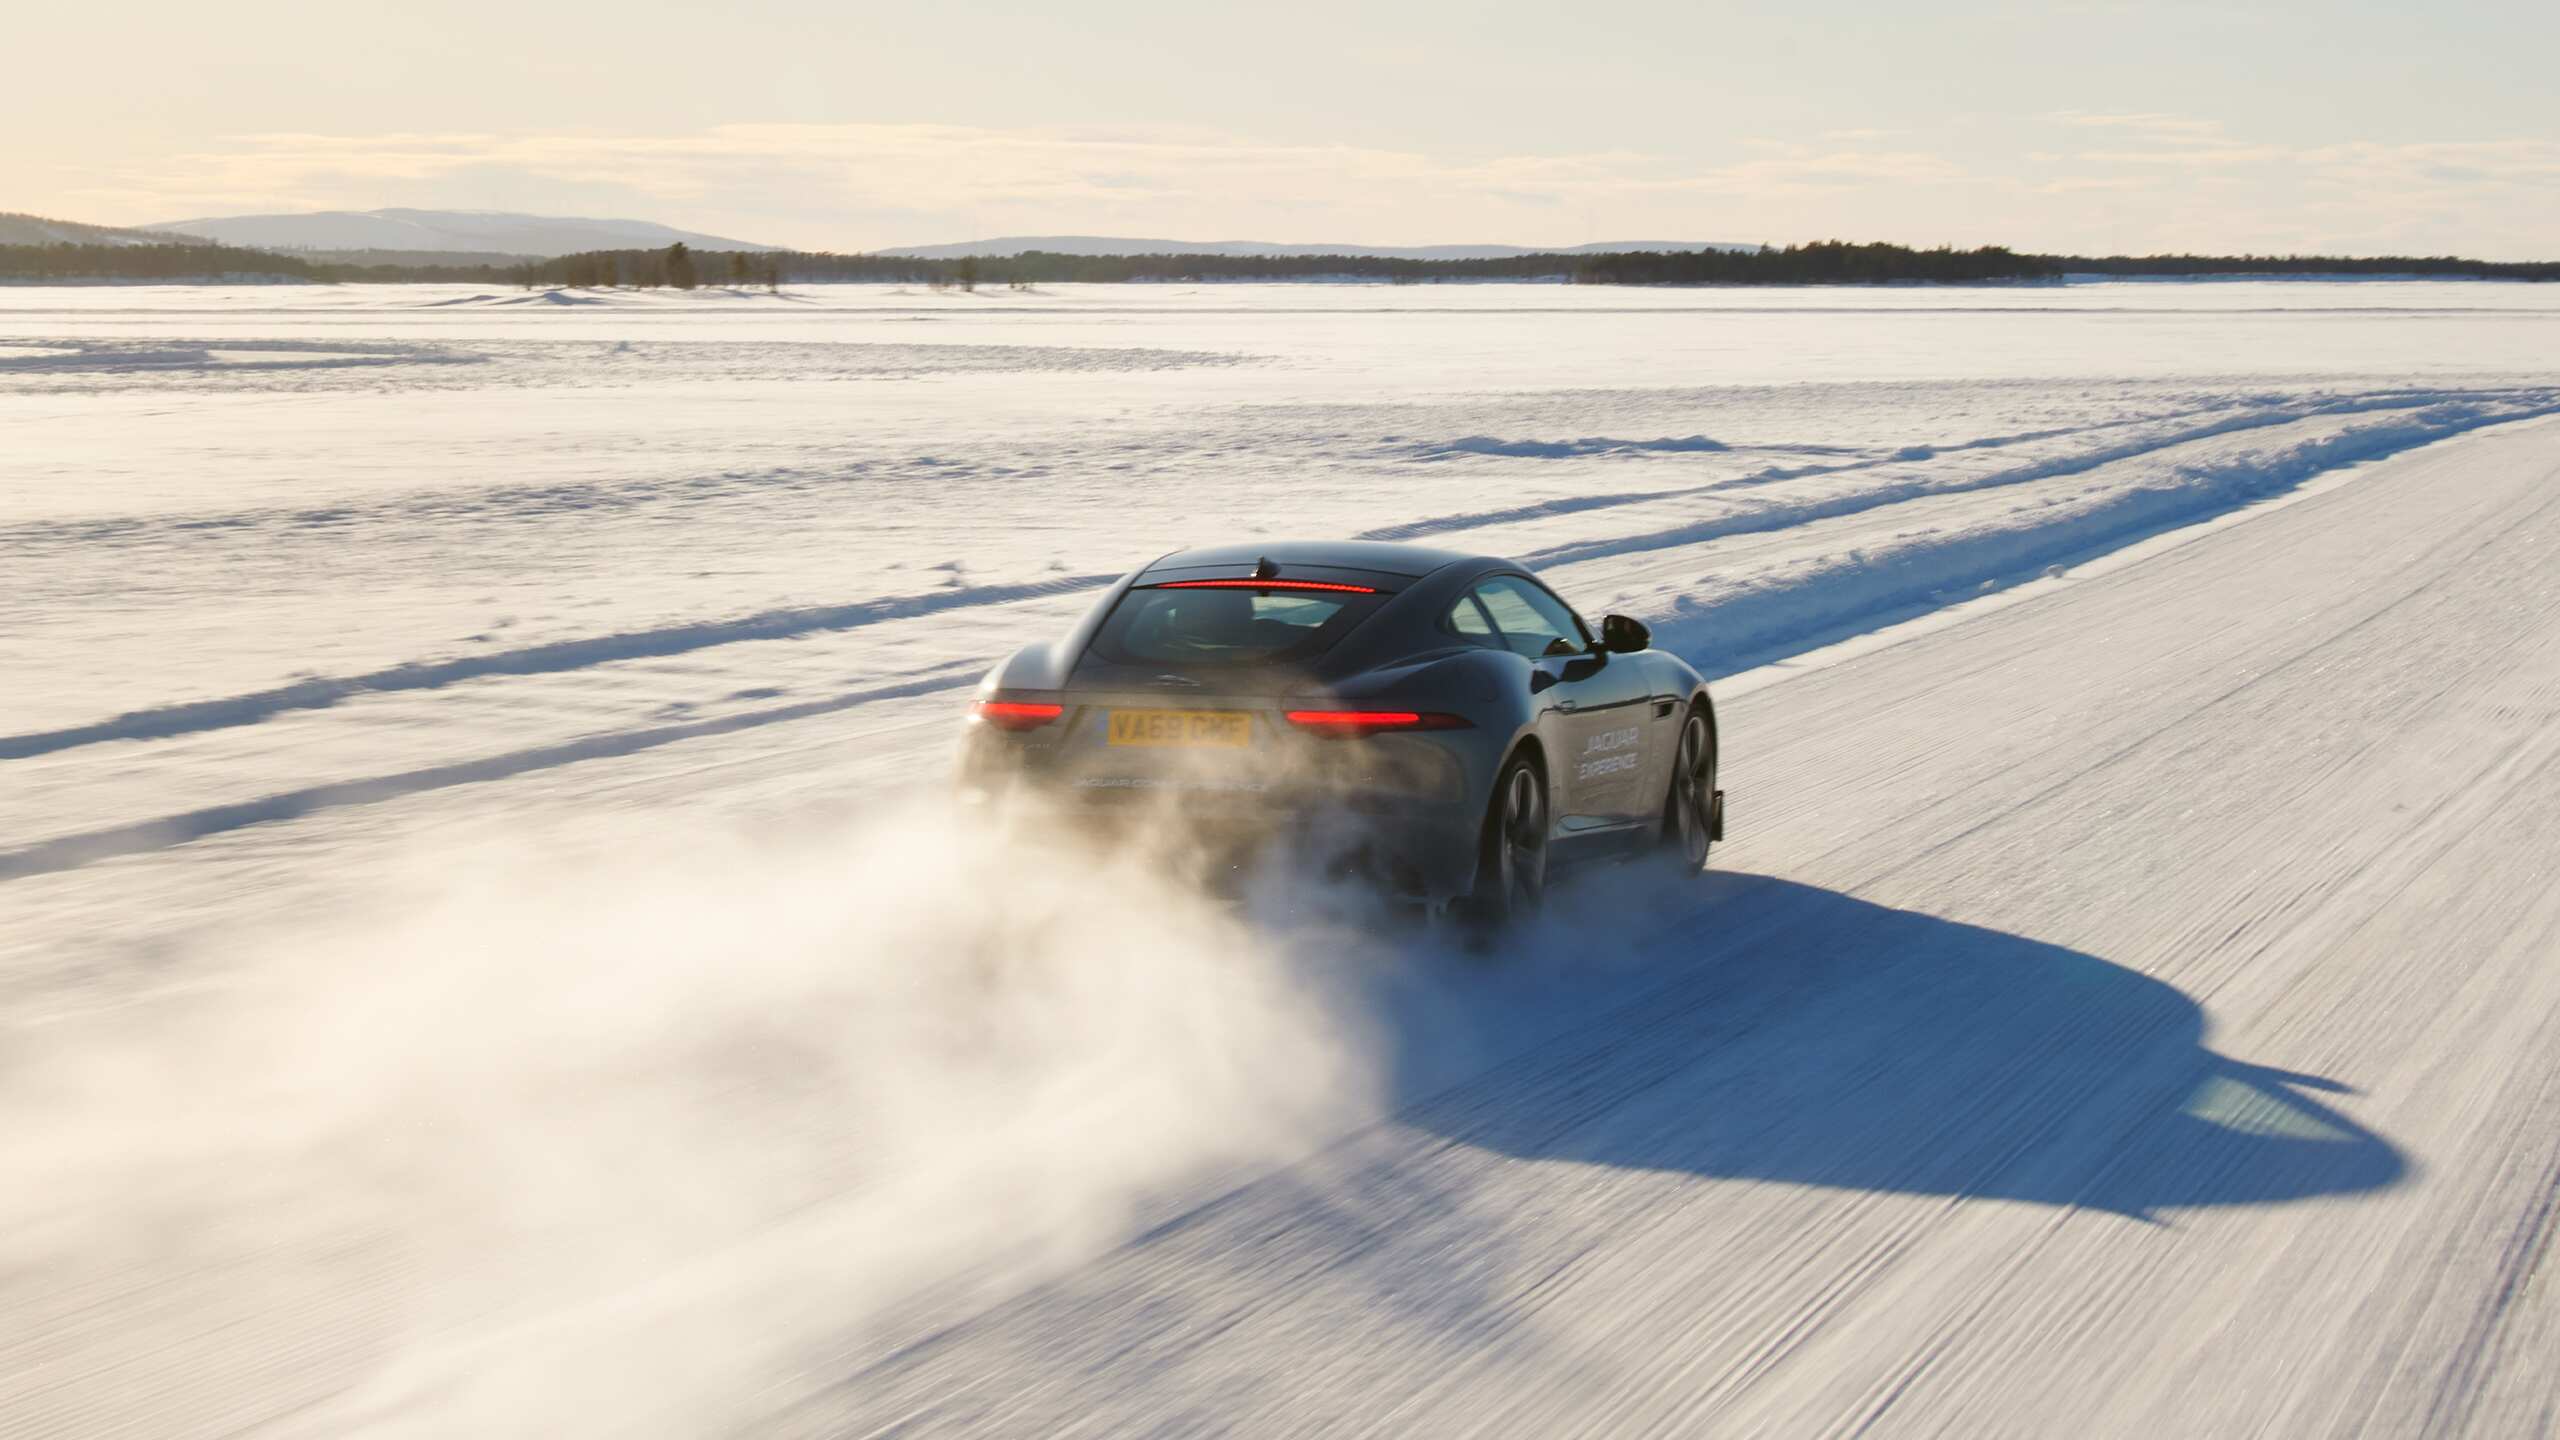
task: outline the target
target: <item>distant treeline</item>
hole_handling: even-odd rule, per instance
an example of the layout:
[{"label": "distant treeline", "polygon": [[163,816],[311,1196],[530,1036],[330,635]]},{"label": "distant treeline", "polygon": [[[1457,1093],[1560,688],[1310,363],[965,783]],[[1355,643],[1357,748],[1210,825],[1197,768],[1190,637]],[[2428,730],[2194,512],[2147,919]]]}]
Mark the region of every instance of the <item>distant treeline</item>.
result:
[{"label": "distant treeline", "polygon": [[2449,256],[2353,258],[2313,256],[2237,256],[2162,255],[2138,257],[2120,256],[2104,257],[2036,256],[2067,273],[2138,276],[2326,275],[2501,279],[2540,281],[2560,280],[2560,262],[2489,262]]},{"label": "distant treeline", "polygon": [[764,252],[695,252],[680,241],[662,250],[629,250],[586,252],[510,267],[504,272],[512,282],[525,286],[620,287],[695,289],[703,285],[778,288],[785,276],[777,254]]},{"label": "distant treeline", "polygon": [[345,264],[327,263],[295,256],[206,242],[202,243],[134,244],[60,243],[36,245],[0,245],[0,280],[113,280],[181,282],[246,278],[309,282],[467,283],[508,284],[513,273],[506,267],[493,265]]},{"label": "distant treeline", "polygon": [[814,252],[783,252],[756,257],[778,265],[785,280],[797,283],[864,281],[972,287],[1059,283],[1103,283],[1272,280],[1281,281],[1350,278],[1415,283],[1449,279],[1568,279],[1576,256],[1537,255],[1474,260],[1435,260],[1378,256],[1177,254],[1096,256],[1034,251],[1015,256],[932,258]]},{"label": "distant treeline", "polygon": [[[1478,280],[1554,280],[1601,284],[1793,284],[1986,281],[2052,278],[2061,273],[2048,262],[1995,247],[1969,251],[1825,242],[1781,249],[1586,255],[1543,254],[1467,259],[1329,255],[1076,255],[1036,251],[1008,257],[924,258],[819,252],[695,255],[704,283],[767,283],[885,282],[974,288],[1038,284],[1356,279],[1409,283]],[[677,283],[637,277],[664,273],[667,252],[609,251],[566,256],[510,271],[519,284],[547,285]]]},{"label": "distant treeline", "polygon": [[1373,256],[1081,255],[1035,252],[1009,257],[923,258],[818,252],[695,252],[680,244],[661,250],[613,250],[510,263],[341,263],[214,244],[119,245],[97,244],[0,245],[0,280],[197,280],[258,277],[307,282],[456,283],[534,287],[755,287],[838,282],[900,283],[968,289],[1059,283],[1270,281],[1350,279],[1411,283],[1483,280],[1543,280],[1622,285],[1769,285],[2035,282],[2077,274],[2134,276],[2401,275],[2453,278],[2560,280],[2560,262],[2487,262],[2450,257],[2168,256],[2102,258],[2021,254],[2000,246],[1966,250],[1828,241],[1761,250],[1530,255],[1444,260]]},{"label": "distant treeline", "polygon": [[0,246],[0,278],[34,280],[124,279],[178,281],[252,276],[307,282],[324,278],[314,266],[294,258],[208,243],[131,245],[58,243]]},{"label": "distant treeline", "polygon": [[2061,272],[2048,258],[2018,255],[2004,247],[1915,249],[1893,244],[1828,241],[1778,249],[1610,254],[1580,257],[1572,278],[1586,284],[1762,285],[1928,283],[1975,283],[2058,278]]}]

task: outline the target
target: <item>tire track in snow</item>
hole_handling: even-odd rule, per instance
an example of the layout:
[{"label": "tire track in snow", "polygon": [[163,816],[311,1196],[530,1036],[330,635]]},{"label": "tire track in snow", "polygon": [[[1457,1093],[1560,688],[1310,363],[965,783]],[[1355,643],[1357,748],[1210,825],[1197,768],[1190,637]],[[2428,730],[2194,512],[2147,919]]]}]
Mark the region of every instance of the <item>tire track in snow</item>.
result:
[{"label": "tire track in snow", "polygon": [[[2217,403],[2083,426],[2049,428],[1938,445],[1917,445],[1836,464],[1784,465],[1692,486],[1568,497],[1486,511],[1455,513],[1359,531],[1358,539],[1400,541],[1489,526],[1686,498],[1794,480],[1853,473],[1980,450],[2157,425],[2207,414],[2225,417],[2208,425],[1950,485],[1911,484],[1843,499],[1874,502],[1800,517],[1818,519],[1927,494],[1951,494],[2073,473],[2102,464],[2219,435],[2285,424],[2317,416],[2424,408],[2448,403],[2552,400],[2555,392],[2537,388],[2474,390],[2396,390],[2344,396],[2250,396],[2237,403],[2265,407],[2232,414],[2234,403]],[[1517,458],[1583,458],[1599,452],[1578,448],[1604,444],[1613,451],[1650,451],[1666,445],[1661,441],[1487,442],[1504,448],[1467,444],[1487,437],[1470,437],[1464,442],[1434,442],[1414,447],[1414,459],[1439,463],[1455,458],[1452,451]],[[1732,453],[1763,452],[1784,447],[1739,444],[1716,448]],[[1772,511],[1776,524],[1794,523],[1794,510]]]},{"label": "tire track in snow", "polygon": [[135,710],[85,725],[0,737],[0,761],[22,759],[109,741],[160,739],[256,724],[286,712],[327,708],[359,695],[437,689],[484,677],[552,674],[626,660],[662,658],[746,641],[788,639],[965,608],[1044,598],[1109,584],[1117,574],[1098,574],[880,598],[837,605],[780,609],[731,620],[699,622],[535,645],[438,661],[410,662],[352,676],[314,677],[262,691]]},{"label": "tire track in snow", "polygon": [[[1965,494],[2081,474],[2115,463],[2237,433],[2273,428],[2323,416],[2404,409],[2420,411],[2412,424],[2353,431],[2337,439],[2371,440],[2370,448],[2319,441],[2296,452],[2314,471],[2381,455],[2483,426],[2560,412],[2560,392],[2544,390],[2494,397],[2519,403],[2517,410],[2492,410],[2482,396],[2429,395],[2237,415],[2202,426],[1953,482],[1931,482],[1924,477],[1843,496],[1764,508],[1649,533],[1552,545],[1519,558],[1536,567],[1698,544],[1739,534],[1767,532],[1878,509],[1912,500]],[[2308,477],[2298,464],[2274,466],[2291,484]]]},{"label": "tire track in snow", "polygon": [[[1843,638],[1888,617],[1911,618],[2033,578],[2052,566],[2077,564],[2298,490],[2321,475],[2483,429],[2560,414],[2556,403],[2530,411],[2466,417],[2465,423],[2441,428],[2416,423],[2366,427],[2326,436],[2273,457],[2183,468],[2171,484],[2138,485],[2080,504],[2064,501],[2028,514],[2025,522],[1927,534],[1879,555],[1853,551],[1775,585],[1746,587],[1664,617],[1654,627],[1656,643],[1679,653],[1712,679],[1798,654],[1818,637]],[[1557,546],[1522,557],[1539,568],[1703,542],[1760,529],[1716,521],[1671,532],[1685,539]]]},{"label": "tire track in snow", "polygon": [[74,869],[108,859],[166,849],[246,827],[296,819],[323,810],[370,805],[436,790],[503,779],[589,760],[622,757],[680,742],[832,714],[875,702],[962,688],[970,684],[983,663],[973,659],[934,666],[915,678],[813,700],[698,721],[611,733],[374,777],[326,783],[135,823],[67,835],[0,854],[0,883]]},{"label": "tire track in snow", "polygon": [[[2430,1438],[2474,1432],[2487,1381],[2505,1359],[2506,1339],[2518,1304],[2542,1272],[2551,1254],[2554,1233],[2560,1233],[2560,1149],[2545,1156],[2542,1172],[2534,1181],[2530,1193],[2535,1197],[2525,1216],[2514,1224],[2501,1250],[2494,1282],[2437,1385],[2426,1416],[2423,1435]],[[2547,1085],[2534,1113],[2546,1113],[2553,1086]]]}]

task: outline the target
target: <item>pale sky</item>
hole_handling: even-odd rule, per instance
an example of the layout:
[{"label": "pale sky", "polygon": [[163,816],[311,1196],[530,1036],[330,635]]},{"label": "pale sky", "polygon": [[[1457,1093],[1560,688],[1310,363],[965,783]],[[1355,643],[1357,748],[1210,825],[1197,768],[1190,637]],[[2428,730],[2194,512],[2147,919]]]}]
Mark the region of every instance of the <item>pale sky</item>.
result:
[{"label": "pale sky", "polygon": [[1693,4],[1195,3],[664,3],[654,0],[208,5],[195,0],[128,0],[116,5],[11,4],[0,38],[0,208],[113,225],[246,212],[403,205],[643,218],[743,239],[840,251],[1017,233],[1396,244],[1654,239],[1778,242],[1837,237],[2064,251],[2304,251],[2560,258],[2560,3],[2186,3]]}]

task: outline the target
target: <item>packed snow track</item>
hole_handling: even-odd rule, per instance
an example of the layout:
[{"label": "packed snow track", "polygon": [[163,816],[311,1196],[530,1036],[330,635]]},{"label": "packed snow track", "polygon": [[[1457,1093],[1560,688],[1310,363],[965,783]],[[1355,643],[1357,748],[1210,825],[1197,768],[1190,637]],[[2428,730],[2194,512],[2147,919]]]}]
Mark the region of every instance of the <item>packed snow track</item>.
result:
[{"label": "packed snow track", "polygon": [[2560,1414],[2560,1293],[2548,1264],[2560,1191],[2560,428],[2545,425],[2379,464],[2351,484],[2110,573],[1734,700],[1727,722],[1734,790],[1751,818],[1694,909],[1639,941],[1647,962],[1597,1012],[1314,1157],[1202,1207],[1048,1286],[868,1361],[792,1412],[785,1434],[901,1431],[1633,1434],[2539,1434]]}]

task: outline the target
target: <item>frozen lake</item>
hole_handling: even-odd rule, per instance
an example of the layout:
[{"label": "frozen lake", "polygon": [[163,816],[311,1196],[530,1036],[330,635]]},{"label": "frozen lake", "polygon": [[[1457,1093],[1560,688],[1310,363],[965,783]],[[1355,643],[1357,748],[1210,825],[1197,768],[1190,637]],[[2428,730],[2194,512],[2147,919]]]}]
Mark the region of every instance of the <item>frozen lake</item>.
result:
[{"label": "frozen lake", "polygon": [[[992,879],[921,812],[969,685],[1003,651],[1061,629],[1109,577],[1179,545],[1258,536],[1399,538],[1520,557],[1586,609],[1630,612],[1738,695],[1779,683],[1790,659],[1885,626],[2045,593],[2155,537],[2349,484],[2366,463],[2560,411],[2560,286],[2296,281],[1962,289],[1654,291],[1566,286],[1095,286],[966,294],[885,287],[555,296],[442,287],[0,289],[0,1020],[31,1049],[0,1108],[31,1141],[0,1223],[25,1250],[0,1314],[73,1339],[0,1365],[0,1414],[116,1366],[165,1344],[201,1370],[128,1399],[149,1433],[214,1430],[368,1380],[357,1415],[518,1420],[546,1412],[505,1383],[445,1413],[434,1376],[527,1368],[531,1390],[591,1403],[631,1388],[625,1291],[750,1273],[757,1325],[827,1348],[849,1324],[963,1272],[988,1287],[1116,1242],[1163,1197],[1302,1152],[1383,1104],[1362,1030],[1404,1012],[1299,968],[1292,945],[1113,872],[1030,867]],[[2249,675],[2293,622],[2292,550],[2261,542],[2161,625],[2036,632],[2040,684],[1987,724],[2021,755],[2112,724],[2106,680],[2137,651],[2163,676],[2190,645]],[[1851,737],[1754,798],[1758,862],[1803,878],[1875,828],[1820,776],[1890,760],[1952,795],[1998,783],[1964,723]],[[688,1347],[671,1385],[718,1416],[769,1367]],[[2459,467],[2419,465],[2393,494],[2482,504]],[[1071,984],[1003,968],[1025,946],[1074,957]],[[2354,532],[2380,586],[2398,523],[2377,514]],[[842,1314],[783,1281],[830,1255]],[[139,1305],[93,1353],[67,1318]],[[2361,593],[2332,554],[2320,603],[2334,619]],[[1203,986],[1195,957],[1228,949],[1260,960]],[[261,1382],[226,1345],[304,1357]],[[1923,711],[1932,687],[1907,674],[1874,697]],[[2268,748],[2265,814],[2297,797]],[[830,1077],[823,1105],[793,1089],[802,1062]]]},{"label": "frozen lake", "polygon": [[[970,294],[849,285],[766,295],[493,292],[417,287],[0,290],[0,557],[7,569],[0,854],[50,865],[68,839],[540,747],[720,722],[717,741],[679,745],[684,769],[718,754],[731,777],[684,802],[763,810],[931,769],[933,733],[989,658],[1061,625],[1098,581],[1177,545],[1256,535],[1406,538],[1524,558],[1588,607],[1642,614],[1703,668],[1721,672],[2290,489],[2348,462],[2559,404],[2560,290],[2502,284],[2261,282],[1961,289],[1645,290],[1560,286],[1103,286]],[[475,804],[532,802],[557,785],[588,813],[594,777],[533,765]],[[634,755],[615,768],[618,793],[675,758]]]}]

